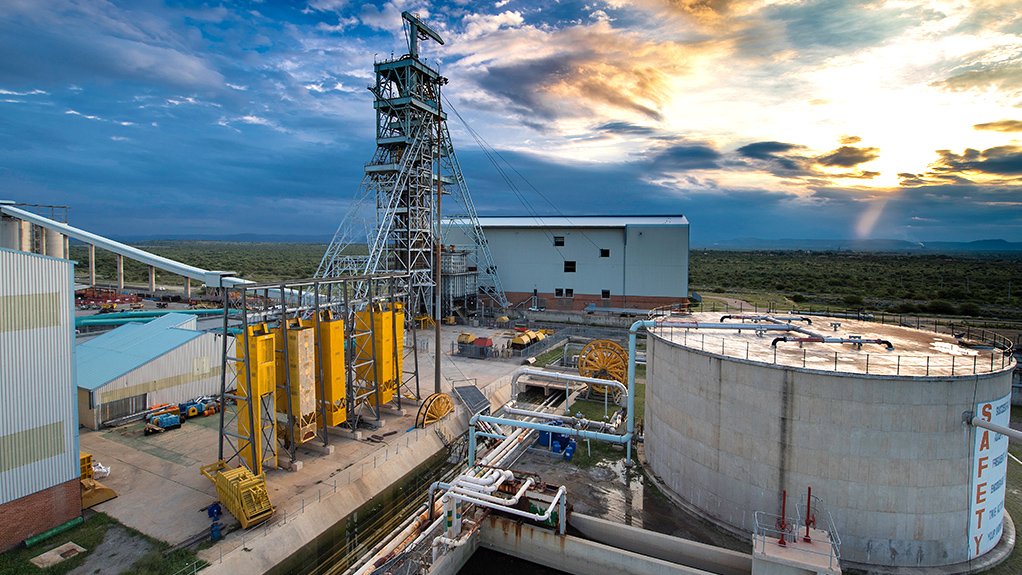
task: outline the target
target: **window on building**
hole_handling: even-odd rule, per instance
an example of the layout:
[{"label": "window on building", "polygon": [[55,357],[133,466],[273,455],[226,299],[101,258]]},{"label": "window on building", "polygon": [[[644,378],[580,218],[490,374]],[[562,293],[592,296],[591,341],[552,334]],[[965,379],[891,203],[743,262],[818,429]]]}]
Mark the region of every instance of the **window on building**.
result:
[{"label": "window on building", "polygon": [[600,257],[603,258],[609,258],[610,256],[610,249],[600,249]]},{"label": "window on building", "polygon": [[564,236],[553,236],[554,246],[559,247],[563,247],[565,244],[565,240]]},{"label": "window on building", "polygon": [[564,261],[564,273],[572,273],[576,272],[576,261]]},{"label": "window on building", "polygon": [[554,293],[555,297],[559,298],[564,297],[564,292],[563,288],[555,288],[555,292]]},{"label": "window on building", "polygon": [[601,295],[602,299],[610,299],[610,290],[602,290]]},{"label": "window on building", "polygon": [[569,298],[573,298],[573,289],[571,288],[565,288],[564,293],[565,293],[564,297]]}]

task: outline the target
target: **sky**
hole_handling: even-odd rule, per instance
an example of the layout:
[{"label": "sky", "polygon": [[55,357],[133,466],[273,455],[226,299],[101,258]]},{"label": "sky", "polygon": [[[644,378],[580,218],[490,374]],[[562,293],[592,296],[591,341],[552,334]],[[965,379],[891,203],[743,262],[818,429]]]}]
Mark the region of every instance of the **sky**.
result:
[{"label": "sky", "polygon": [[1022,242],[1022,11],[1015,0],[965,2],[796,0],[498,0],[489,2],[405,0],[369,3],[357,0],[183,2],[76,0],[2,0],[0,15],[0,199],[71,205],[71,223],[104,235],[171,237],[242,233],[320,236],[327,242],[352,203],[373,150],[372,63],[407,52],[400,12],[411,10],[441,33],[446,44],[421,43],[421,56],[451,81],[444,89],[452,107],[510,166],[527,205],[516,198],[463,124],[453,116],[449,127],[477,209],[482,215],[551,214],[685,214],[696,246],[734,238],[880,239],[965,241],[996,238]]}]

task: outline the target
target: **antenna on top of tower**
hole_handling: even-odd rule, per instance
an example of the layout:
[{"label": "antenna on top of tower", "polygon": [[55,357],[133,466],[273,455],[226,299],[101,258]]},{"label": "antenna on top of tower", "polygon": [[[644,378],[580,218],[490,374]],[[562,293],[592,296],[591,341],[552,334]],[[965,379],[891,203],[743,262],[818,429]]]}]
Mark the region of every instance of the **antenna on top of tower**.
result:
[{"label": "antenna on top of tower", "polygon": [[444,41],[438,33],[415,15],[407,11],[403,11],[402,18],[408,23],[409,29],[408,39],[409,55],[413,58],[418,58],[418,40],[424,40],[431,39],[443,46]]}]

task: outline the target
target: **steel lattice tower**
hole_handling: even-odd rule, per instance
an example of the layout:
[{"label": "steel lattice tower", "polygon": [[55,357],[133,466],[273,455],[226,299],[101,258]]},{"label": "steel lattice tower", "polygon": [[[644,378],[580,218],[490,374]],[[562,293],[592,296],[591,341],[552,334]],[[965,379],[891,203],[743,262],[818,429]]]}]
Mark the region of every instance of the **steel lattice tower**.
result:
[{"label": "steel lattice tower", "polygon": [[[429,313],[433,308],[435,253],[441,236],[436,216],[437,178],[444,195],[456,201],[444,204],[446,225],[460,228],[474,245],[470,258],[478,271],[479,291],[503,309],[508,304],[452,144],[441,102],[440,89],[448,80],[418,58],[418,40],[431,39],[443,45],[442,37],[413,15],[405,11],[403,17],[407,25],[409,53],[399,58],[374,64],[376,82],[368,88],[375,96],[377,150],[368,164],[354,203],[335,234],[319,266],[317,277],[393,272],[408,273],[408,301],[412,314]],[[375,199],[375,225],[363,225],[367,205]],[[363,242],[370,248],[368,256],[352,256],[352,248]]]}]

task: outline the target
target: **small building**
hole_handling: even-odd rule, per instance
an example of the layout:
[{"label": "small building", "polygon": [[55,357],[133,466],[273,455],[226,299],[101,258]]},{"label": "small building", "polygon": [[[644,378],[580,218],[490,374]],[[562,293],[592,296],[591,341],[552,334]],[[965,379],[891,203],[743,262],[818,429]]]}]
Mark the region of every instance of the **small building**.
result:
[{"label": "small building", "polygon": [[[655,216],[631,216],[481,217],[480,221],[504,290],[513,306],[537,297],[538,305],[553,310],[583,310],[586,306],[646,309],[686,301],[688,293],[689,221],[681,214]],[[470,244],[456,228],[443,238],[445,244]]]},{"label": "small building", "polygon": [[143,324],[127,324],[77,345],[75,362],[78,388],[78,412],[81,425],[96,430],[104,423],[138,413],[152,405],[164,403],[180,403],[199,396],[219,394],[220,384],[222,342],[220,334],[205,333],[196,330],[197,320],[194,315],[171,313]]},{"label": "small building", "polygon": [[0,400],[5,407],[0,426],[0,553],[26,539],[81,516],[80,471],[77,416],[75,411],[73,357],[74,348],[73,263],[67,260],[0,248]]}]

